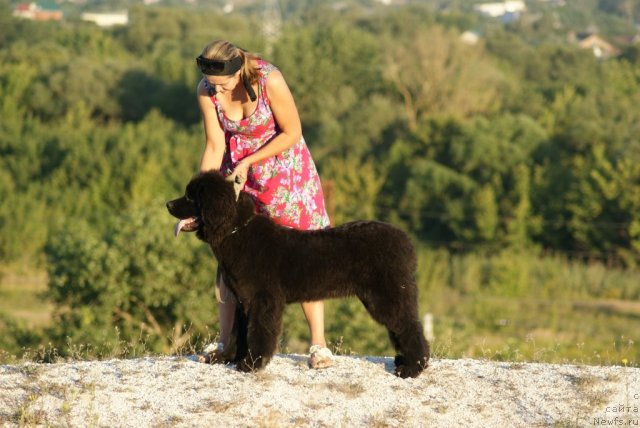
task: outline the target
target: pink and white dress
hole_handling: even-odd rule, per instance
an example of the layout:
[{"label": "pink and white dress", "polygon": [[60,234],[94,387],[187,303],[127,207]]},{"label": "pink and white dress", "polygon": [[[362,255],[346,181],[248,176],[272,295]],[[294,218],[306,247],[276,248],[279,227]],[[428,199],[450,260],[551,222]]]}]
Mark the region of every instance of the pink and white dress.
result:
[{"label": "pink and white dress", "polygon": [[[283,226],[304,230],[313,230],[329,227],[330,223],[325,207],[324,198],[318,173],[305,141],[303,137],[295,145],[275,156],[254,164],[249,169],[244,191],[252,195],[259,211]],[[253,114],[238,121],[230,120],[225,114],[215,96],[210,97],[215,106],[220,124],[225,133],[226,147],[220,171],[226,176],[230,175],[238,162],[270,142],[281,132],[270,108],[266,85],[267,77],[276,67],[267,62],[260,60],[258,66],[261,76],[259,82],[257,107]]]}]

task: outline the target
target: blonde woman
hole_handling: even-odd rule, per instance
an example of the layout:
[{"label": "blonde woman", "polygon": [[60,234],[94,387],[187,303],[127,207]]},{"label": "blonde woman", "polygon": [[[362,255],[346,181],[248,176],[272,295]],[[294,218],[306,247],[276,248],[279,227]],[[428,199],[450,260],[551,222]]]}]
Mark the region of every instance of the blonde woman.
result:
[{"label": "blonde woman", "polygon": [[[208,44],[197,59],[197,64],[203,76],[197,87],[197,98],[204,122],[205,145],[200,164],[200,171],[216,170],[244,185],[244,191],[253,196],[258,211],[284,226],[305,230],[320,229],[331,226],[324,205],[324,198],[318,174],[302,134],[299,116],[293,97],[281,72],[273,65],[225,40],[217,40]],[[310,330],[311,340],[309,365],[313,368],[323,368],[332,365],[332,355],[326,344],[324,333],[324,306],[322,301],[301,303]],[[219,274],[216,282],[220,293],[220,334],[218,342],[207,347],[201,361],[210,363],[229,341],[234,321],[236,301]]]}]

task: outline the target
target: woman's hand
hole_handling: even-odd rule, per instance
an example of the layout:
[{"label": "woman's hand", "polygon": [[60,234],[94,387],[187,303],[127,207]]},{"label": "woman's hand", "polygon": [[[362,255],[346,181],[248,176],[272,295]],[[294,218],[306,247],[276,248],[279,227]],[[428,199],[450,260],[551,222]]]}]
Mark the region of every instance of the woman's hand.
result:
[{"label": "woman's hand", "polygon": [[250,164],[248,162],[240,161],[236,166],[232,173],[228,177],[229,180],[233,181],[235,188],[240,190],[243,188],[248,176],[248,172]]}]

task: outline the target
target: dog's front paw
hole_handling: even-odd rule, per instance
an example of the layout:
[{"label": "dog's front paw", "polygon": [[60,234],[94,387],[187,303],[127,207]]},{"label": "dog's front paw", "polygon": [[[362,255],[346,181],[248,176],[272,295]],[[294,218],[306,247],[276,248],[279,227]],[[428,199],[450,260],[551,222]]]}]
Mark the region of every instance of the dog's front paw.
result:
[{"label": "dog's front paw", "polygon": [[421,372],[427,368],[428,364],[426,358],[421,362],[419,361],[414,364],[406,364],[396,365],[395,375],[404,378],[415,378],[419,376]]},{"label": "dog's front paw", "polygon": [[394,363],[396,367],[401,366],[405,364],[405,359],[403,355],[399,354],[397,355],[396,355],[394,359]]}]

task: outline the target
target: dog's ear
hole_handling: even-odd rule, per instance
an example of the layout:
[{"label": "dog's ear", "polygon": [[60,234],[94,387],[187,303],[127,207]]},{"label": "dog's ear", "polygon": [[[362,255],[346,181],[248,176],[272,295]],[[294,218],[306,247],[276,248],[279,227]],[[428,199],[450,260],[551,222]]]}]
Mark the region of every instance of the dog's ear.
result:
[{"label": "dog's ear", "polygon": [[248,193],[242,192],[237,202],[237,221],[240,225],[246,223],[248,219],[257,214],[256,209],[256,203],[254,197]]}]

